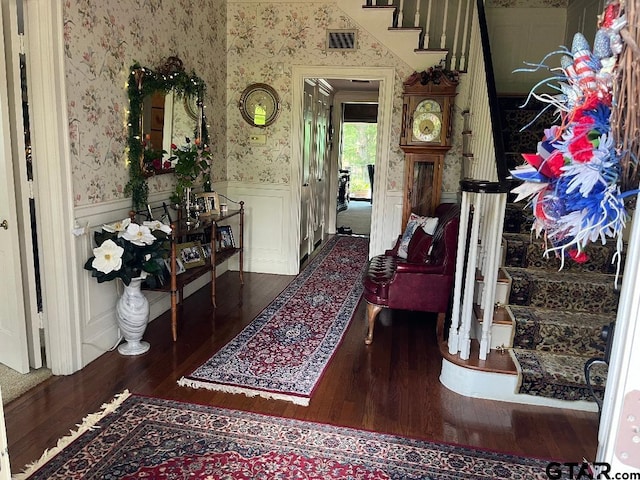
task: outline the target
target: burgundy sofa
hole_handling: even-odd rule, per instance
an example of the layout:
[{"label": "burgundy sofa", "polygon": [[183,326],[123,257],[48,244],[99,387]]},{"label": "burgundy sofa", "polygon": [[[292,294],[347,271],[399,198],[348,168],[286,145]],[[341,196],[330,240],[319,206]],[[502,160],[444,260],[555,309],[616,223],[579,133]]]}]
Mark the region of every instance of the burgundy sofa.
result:
[{"label": "burgundy sofa", "polygon": [[438,312],[438,325],[443,324],[452,293],[456,261],[457,241],[460,213],[459,204],[440,204],[433,215],[439,218],[437,227],[432,236],[428,235],[419,227],[410,239],[406,260],[397,256],[397,252],[400,241],[400,236],[394,248],[371,259],[366,273],[363,279],[364,295],[367,305],[368,332],[365,341],[367,345],[372,343],[376,317],[383,308],[432,312]]}]

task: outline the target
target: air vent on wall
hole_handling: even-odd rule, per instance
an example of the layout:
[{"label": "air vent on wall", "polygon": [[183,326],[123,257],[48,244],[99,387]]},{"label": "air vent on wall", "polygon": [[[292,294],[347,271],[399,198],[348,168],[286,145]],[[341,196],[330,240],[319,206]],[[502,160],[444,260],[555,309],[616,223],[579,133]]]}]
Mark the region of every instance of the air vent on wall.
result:
[{"label": "air vent on wall", "polygon": [[357,43],[356,30],[327,30],[327,50],[355,50],[357,47]]}]

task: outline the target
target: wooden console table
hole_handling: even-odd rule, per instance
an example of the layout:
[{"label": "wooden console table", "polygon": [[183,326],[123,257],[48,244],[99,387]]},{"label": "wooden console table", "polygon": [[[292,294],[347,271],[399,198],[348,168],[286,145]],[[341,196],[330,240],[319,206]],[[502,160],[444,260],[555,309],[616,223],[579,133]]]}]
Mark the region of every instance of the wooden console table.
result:
[{"label": "wooden console table", "polygon": [[[179,211],[178,220],[171,223],[172,230],[171,238],[170,273],[170,284],[154,288],[147,288],[148,290],[169,292],[171,296],[171,326],[173,341],[177,340],[178,305],[183,305],[183,290],[186,285],[206,274],[211,274],[211,303],[216,308],[216,266],[236,255],[239,255],[239,275],[240,285],[244,284],[243,275],[244,215],[244,201],[234,202],[228,199],[230,203],[238,205],[238,209],[232,209],[224,214],[219,214],[201,218],[194,224],[192,218],[188,222]],[[178,255],[177,246],[181,243],[187,242],[195,236],[203,236],[210,239],[211,255],[205,259],[204,265],[192,267],[179,274],[176,260]],[[217,251],[217,230],[219,226],[235,216],[239,216],[239,223],[238,242],[234,247]]]}]

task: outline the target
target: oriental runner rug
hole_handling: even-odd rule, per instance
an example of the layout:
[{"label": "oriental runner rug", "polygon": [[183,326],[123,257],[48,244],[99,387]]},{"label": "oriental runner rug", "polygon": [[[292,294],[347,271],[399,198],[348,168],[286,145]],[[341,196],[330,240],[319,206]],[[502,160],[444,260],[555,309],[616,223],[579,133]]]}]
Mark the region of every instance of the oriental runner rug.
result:
[{"label": "oriental runner rug", "polygon": [[344,479],[381,480],[385,479],[482,480],[511,479],[519,480],[546,479],[547,460],[519,457],[506,454],[385,434],[207,406],[133,395],[124,392],[110,404],[103,406],[103,411],[87,418],[78,431],[60,441],[57,446],[15,478],[19,480],[84,479],[176,479],[180,478],[217,479],[296,479],[321,480]]},{"label": "oriental runner rug", "polygon": [[368,238],[355,236],[336,236],[331,238],[303,270],[270,305],[265,308],[242,332],[193,372],[177,381],[179,385],[284,400],[305,406],[309,404],[310,397],[343,337],[362,295],[362,277],[368,258]]}]

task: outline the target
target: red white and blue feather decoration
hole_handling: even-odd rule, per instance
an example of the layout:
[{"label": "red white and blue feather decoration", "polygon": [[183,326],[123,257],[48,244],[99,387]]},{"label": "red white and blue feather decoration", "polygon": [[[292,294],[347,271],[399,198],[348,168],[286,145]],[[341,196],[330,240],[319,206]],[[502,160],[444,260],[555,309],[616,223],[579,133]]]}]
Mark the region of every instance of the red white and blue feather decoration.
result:
[{"label": "red white and blue feather decoration", "polygon": [[[616,240],[616,259],[618,270],[623,245],[622,232],[628,219],[625,203],[625,197],[638,194],[638,190],[621,191],[620,184],[622,170],[620,161],[622,153],[612,133],[611,112],[617,107],[614,89],[617,62],[624,43],[620,34],[627,22],[619,1],[608,3],[600,20],[592,51],[586,38],[580,33],[575,34],[570,51],[565,47],[546,56],[540,64],[526,64],[530,67],[518,71],[531,71],[546,67],[553,76],[534,86],[529,96],[546,104],[545,109],[554,108],[558,124],[546,129],[535,153],[523,154],[525,164],[511,171],[513,177],[524,182],[511,191],[518,194],[517,201],[525,199],[529,201],[534,213],[533,229],[538,236],[543,235],[547,243],[546,255],[554,253],[562,258],[561,269],[567,256],[579,262],[587,260],[584,249],[591,242],[606,242],[608,237]],[[561,55],[560,68],[550,68],[544,63],[554,55]],[[553,88],[555,95],[537,92],[543,84]]]}]

